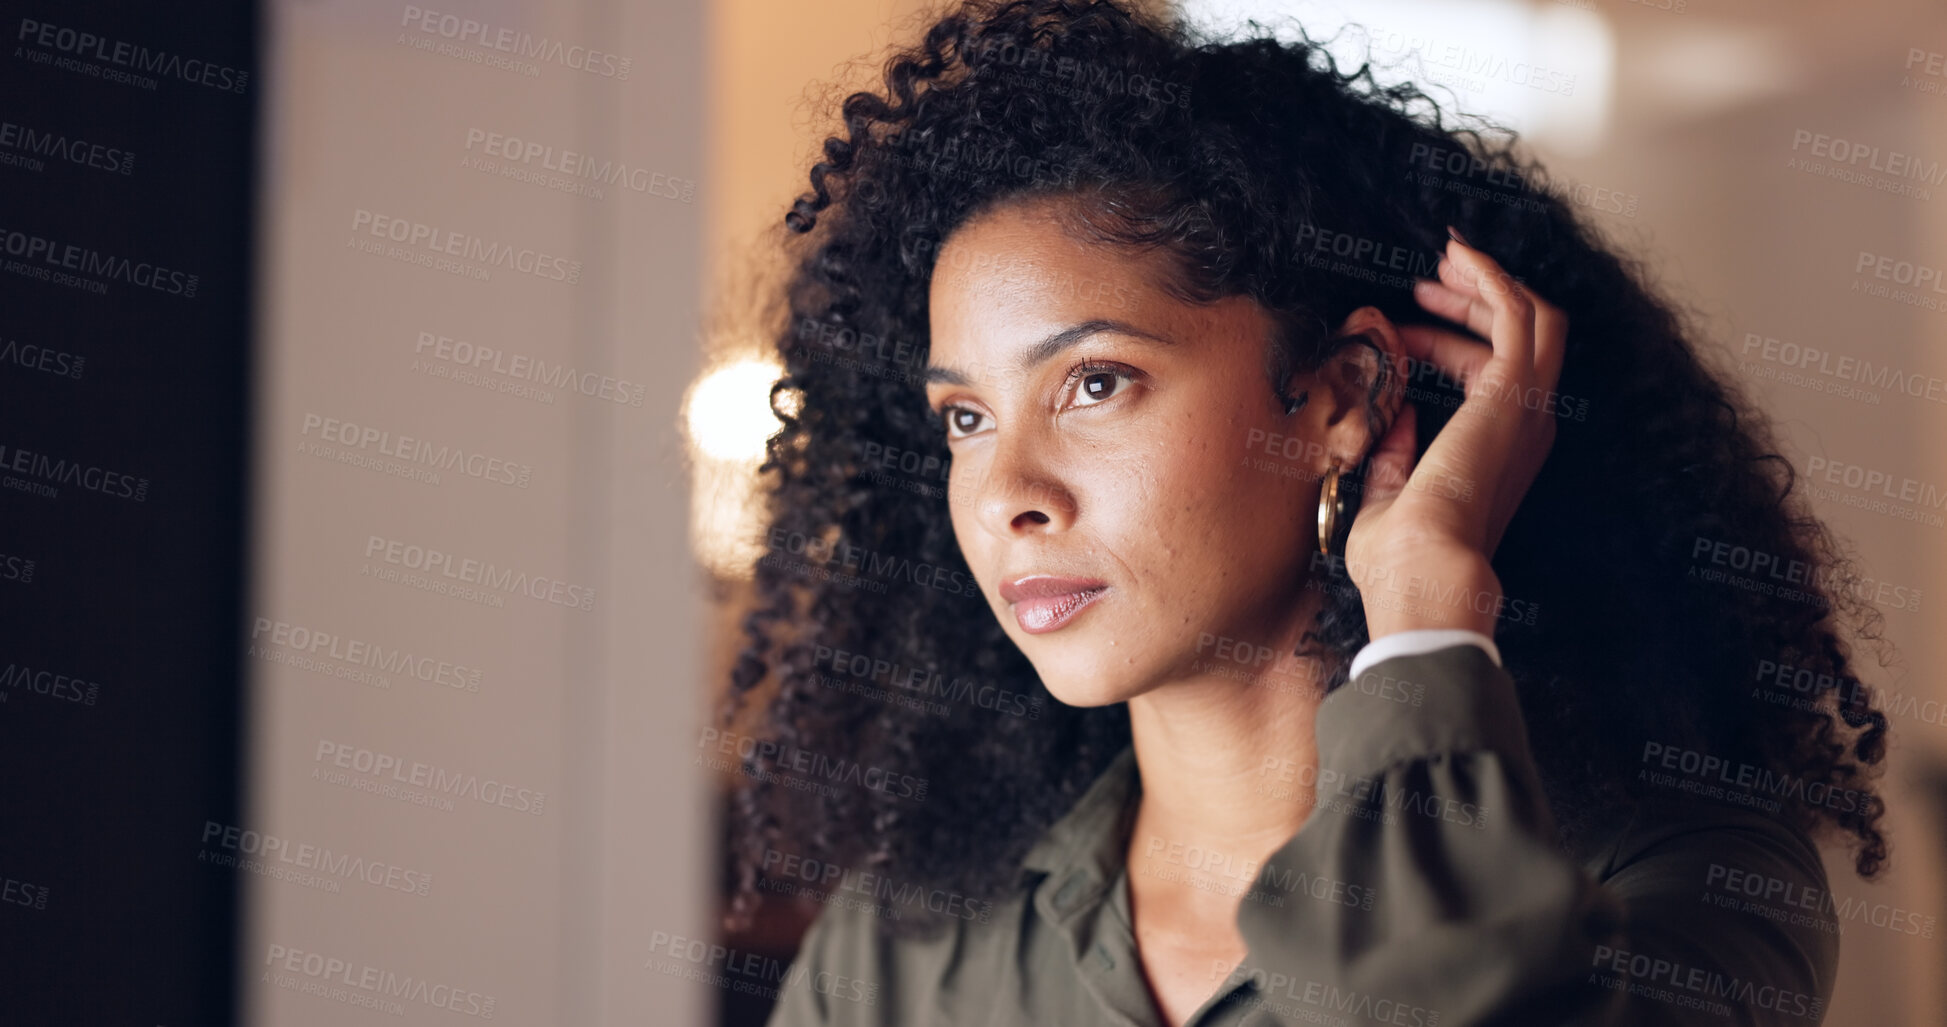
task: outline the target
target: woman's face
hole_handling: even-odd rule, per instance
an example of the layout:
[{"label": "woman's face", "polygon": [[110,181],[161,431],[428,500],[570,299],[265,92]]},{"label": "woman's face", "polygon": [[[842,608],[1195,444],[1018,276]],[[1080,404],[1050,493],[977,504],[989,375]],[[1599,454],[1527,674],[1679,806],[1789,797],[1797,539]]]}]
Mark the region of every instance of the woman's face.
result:
[{"label": "woman's face", "polygon": [[963,225],[943,245],[932,283],[929,406],[943,413],[952,457],[949,506],[959,545],[997,618],[1058,700],[1088,707],[1127,700],[1168,682],[1211,671],[1262,670],[1237,660],[1238,646],[1288,649],[1319,598],[1304,588],[1308,556],[1315,550],[1318,480],[1333,459],[1356,461],[1357,436],[1333,408],[1344,403],[1303,374],[1291,386],[1311,393],[1297,414],[1285,414],[1264,368],[1274,324],[1255,300],[1238,296],[1205,306],[1184,303],[1158,288],[1168,257],[1077,240],[1064,232],[1045,203],[1001,207]]}]

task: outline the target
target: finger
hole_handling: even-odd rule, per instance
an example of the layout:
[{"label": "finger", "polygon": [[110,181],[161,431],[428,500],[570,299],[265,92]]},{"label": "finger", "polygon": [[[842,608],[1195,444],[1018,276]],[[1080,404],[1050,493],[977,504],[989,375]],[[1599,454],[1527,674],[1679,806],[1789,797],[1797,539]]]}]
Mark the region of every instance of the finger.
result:
[{"label": "finger", "polygon": [[1415,466],[1416,434],[1416,409],[1410,404],[1404,404],[1386,434],[1368,458],[1369,464],[1366,472],[1363,504],[1370,505],[1388,501],[1402,491]]},{"label": "finger", "polygon": [[1540,385],[1551,390],[1558,384],[1564,360],[1568,327],[1568,319],[1565,312],[1538,297],[1533,297],[1536,304],[1536,363]]},{"label": "finger", "polygon": [[1469,266],[1458,263],[1452,257],[1458,243],[1451,242],[1436,263],[1436,280],[1450,289],[1477,301],[1485,297],[1480,287],[1480,275]]},{"label": "finger", "polygon": [[1414,365],[1432,365],[1464,387],[1494,355],[1489,345],[1477,338],[1435,326],[1408,324],[1397,328],[1405,355]]},{"label": "finger", "polygon": [[[1493,314],[1492,309],[1480,298],[1472,280],[1463,281],[1464,273],[1454,268],[1451,262],[1443,260],[1439,266],[1448,270],[1446,276],[1468,291],[1464,292],[1440,279],[1418,279],[1414,291],[1416,300],[1430,312],[1447,319],[1464,323],[1483,338],[1489,337]],[[1520,286],[1535,306],[1536,380],[1547,389],[1558,383],[1565,352],[1565,339],[1568,323],[1567,314],[1525,286]]]},{"label": "finger", "polygon": [[[1524,372],[1534,368],[1535,307],[1527,292],[1491,258],[1484,253],[1455,239],[1448,242],[1448,261],[1457,266],[1451,273],[1470,281],[1482,301],[1493,311],[1493,319],[1487,334],[1496,354],[1507,357],[1512,368]],[[1448,274],[1442,274],[1442,282],[1448,281]]]},{"label": "finger", "polygon": [[[1440,317],[1464,325],[1484,339],[1488,337],[1492,322],[1493,311],[1469,285],[1466,292],[1438,279],[1418,279],[1413,290],[1414,298],[1423,308]],[[1449,262],[1443,261],[1441,267],[1449,266]]]},{"label": "finger", "polygon": [[[1496,308],[1487,302],[1480,289],[1480,276],[1443,257],[1437,267],[1438,279],[1423,279],[1416,283],[1415,297],[1428,309],[1452,320],[1461,322],[1478,337],[1483,349],[1492,352],[1491,340],[1496,317]],[[1525,378],[1528,370],[1524,366],[1522,373]]]}]

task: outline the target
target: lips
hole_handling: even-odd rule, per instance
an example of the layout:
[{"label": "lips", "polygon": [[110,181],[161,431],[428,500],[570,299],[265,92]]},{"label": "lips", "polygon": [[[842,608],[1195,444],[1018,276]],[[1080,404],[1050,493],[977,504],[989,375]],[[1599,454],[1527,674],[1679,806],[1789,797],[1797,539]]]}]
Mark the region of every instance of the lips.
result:
[{"label": "lips", "polygon": [[1103,594],[1109,585],[1098,579],[1069,578],[1044,575],[1032,575],[1002,582],[999,591],[1002,599],[1010,604],[1022,630],[1032,635],[1054,631],[1065,625]]}]

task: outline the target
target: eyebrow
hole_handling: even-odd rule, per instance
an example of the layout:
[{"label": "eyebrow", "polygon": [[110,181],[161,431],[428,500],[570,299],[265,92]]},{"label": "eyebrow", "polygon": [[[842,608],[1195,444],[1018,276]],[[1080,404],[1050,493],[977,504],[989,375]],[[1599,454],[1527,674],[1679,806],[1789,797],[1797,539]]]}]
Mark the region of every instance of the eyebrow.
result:
[{"label": "eyebrow", "polygon": [[[1061,352],[1092,336],[1103,333],[1121,334],[1163,345],[1175,345],[1174,340],[1136,327],[1126,322],[1110,319],[1092,319],[1065,328],[1025,349],[1016,364],[1023,370],[1028,370],[1052,358]],[[923,370],[926,384],[971,385],[970,377],[954,368],[929,365]]]}]

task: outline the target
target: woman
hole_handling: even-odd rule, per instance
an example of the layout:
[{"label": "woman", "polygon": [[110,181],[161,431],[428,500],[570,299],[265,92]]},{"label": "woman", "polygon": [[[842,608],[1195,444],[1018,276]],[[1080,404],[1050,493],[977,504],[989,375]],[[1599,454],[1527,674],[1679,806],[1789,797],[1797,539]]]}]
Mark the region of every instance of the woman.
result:
[{"label": "woman", "polygon": [[[1871,635],[1876,623],[1758,416],[1705,368],[1679,320],[1507,143],[1452,129],[1413,87],[1382,88],[1305,42],[1216,41],[1112,3],[968,2],[887,63],[883,92],[855,93],[787,222],[801,247],[781,318],[766,552],[727,717],[750,738],[738,814],[741,919],[761,893],[811,892],[827,902],[784,979],[774,1024],[1817,1023],[1831,990],[1838,947],[1815,836],[1847,840],[1859,875],[1876,876],[1888,855],[1871,777],[1885,750],[1885,720],[1853,678],[1845,628]],[[1755,553],[1798,570],[1789,590],[1726,574]]]}]

